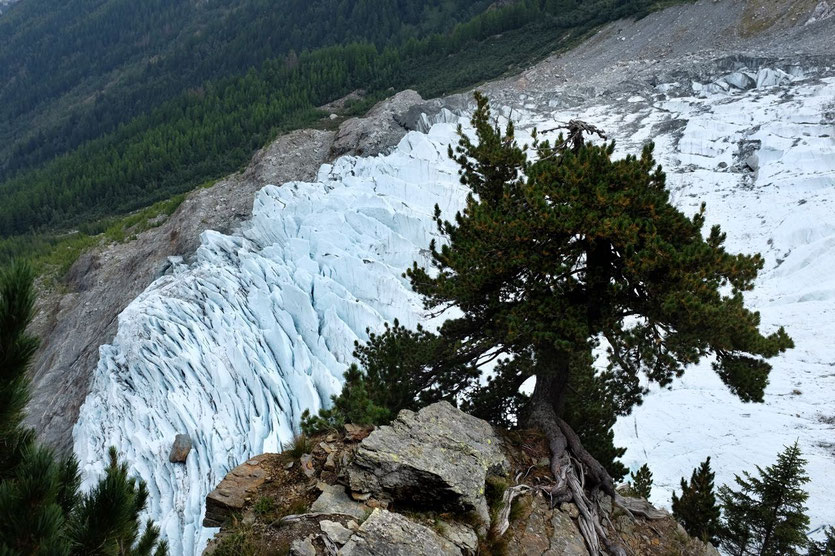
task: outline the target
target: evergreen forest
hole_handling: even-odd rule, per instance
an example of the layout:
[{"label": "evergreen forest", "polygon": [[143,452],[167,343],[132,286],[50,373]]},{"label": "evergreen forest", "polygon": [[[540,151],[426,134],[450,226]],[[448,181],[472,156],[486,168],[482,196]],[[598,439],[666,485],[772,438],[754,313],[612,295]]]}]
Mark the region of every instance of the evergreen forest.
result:
[{"label": "evergreen forest", "polygon": [[255,151],[283,131],[325,123],[319,106],[359,89],[366,97],[352,108],[358,114],[394,91],[413,87],[426,98],[452,92],[521,68],[528,63],[579,40],[598,25],[617,18],[644,15],[659,5],[653,0],[529,0],[497,6],[479,2],[290,2],[280,5],[252,0],[235,6],[220,0],[199,5],[181,2],[132,3],[111,1],[95,5],[29,0],[13,7],[0,18],[0,83],[0,260],[47,251],[71,234],[94,235],[102,231],[111,219],[168,199],[243,167]]}]

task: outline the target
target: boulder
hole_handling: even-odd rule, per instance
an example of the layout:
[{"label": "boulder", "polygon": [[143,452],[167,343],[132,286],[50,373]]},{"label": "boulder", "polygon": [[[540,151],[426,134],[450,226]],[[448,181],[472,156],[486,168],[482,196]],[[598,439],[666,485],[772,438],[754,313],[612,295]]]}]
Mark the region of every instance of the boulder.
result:
[{"label": "boulder", "polygon": [[349,540],[352,535],[352,531],[338,522],[323,519],[319,523],[320,528],[325,535],[333,542],[339,545],[344,545]]},{"label": "boulder", "polygon": [[450,511],[476,511],[486,524],[490,521],[484,493],[485,481],[488,474],[507,474],[510,465],[500,448],[500,440],[487,422],[464,413],[445,401],[430,405],[416,413],[403,409],[390,426],[383,426],[372,432],[359,446],[354,460],[348,470],[350,489],[362,493],[371,493],[375,498],[390,499],[408,505]]},{"label": "boulder", "polygon": [[185,463],[186,459],[192,448],[192,442],[190,436],[186,434],[177,434],[169,454],[169,461],[172,463]]},{"label": "boulder", "polygon": [[452,543],[425,526],[418,524],[399,514],[377,508],[358,530],[338,552],[339,556],[421,556],[462,555],[461,550]]},{"label": "boulder", "polygon": [[348,515],[361,520],[367,516],[369,509],[367,506],[351,499],[347,494],[343,485],[322,485],[322,492],[319,497],[315,500],[310,509],[310,512],[316,513]]},{"label": "boulder", "polygon": [[233,512],[239,512],[262,484],[266,481],[267,471],[261,466],[262,462],[269,458],[272,454],[263,454],[249,460],[230,471],[220,483],[206,498],[206,510],[203,523],[203,527],[220,527]]}]

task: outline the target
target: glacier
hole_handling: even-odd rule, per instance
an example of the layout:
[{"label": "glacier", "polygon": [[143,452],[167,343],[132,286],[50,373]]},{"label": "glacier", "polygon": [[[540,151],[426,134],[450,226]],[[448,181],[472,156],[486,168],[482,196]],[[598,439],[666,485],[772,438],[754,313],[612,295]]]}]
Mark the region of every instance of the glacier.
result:
[{"label": "glacier", "polygon": [[[178,262],[123,311],[114,342],[100,348],[100,360],[72,438],[88,486],[102,473],[107,448],[114,445],[151,490],[149,516],[159,523],[175,554],[198,554],[215,530],[201,528],[205,496],[231,468],[257,453],[280,450],[292,437],[302,410],[316,411],[340,388],[341,374],[352,360],[353,343],[396,318],[409,327],[427,321],[421,303],[401,274],[414,261],[427,265],[427,245],[437,235],[432,215],[435,203],[449,216],[462,206],[466,195],[446,148],[457,140],[454,123],[437,123],[426,133],[410,132],[390,153],[370,158],[343,157],[321,168],[315,182],[267,186],[256,195],[252,220],[232,235],[206,231],[191,262]],[[747,302],[761,312],[766,331],[784,324],[798,347],[775,360],[765,404],[743,404],[728,393],[706,362],[691,369],[668,389],[653,388],[645,403],[616,424],[616,442],[628,448],[624,461],[632,470],[647,462],[656,478],[652,501],[667,508],[678,480],[710,454],[719,484],[731,482],[735,473],[772,463],[782,446],[798,440],[808,460],[812,528],[835,522],[828,480],[835,475],[835,210],[835,78],[793,68],[763,68],[742,79],[731,74],[704,82],[673,83],[591,99],[570,107],[554,101],[555,93],[531,93],[498,98],[495,113],[517,120],[517,136],[577,117],[611,132],[619,156],[637,152],[650,139],[656,143],[656,158],[664,166],[676,205],[689,214],[706,201],[708,222],[722,224],[730,251],[760,251],[767,262]],[[185,466],[168,463],[167,454],[176,433],[190,433],[195,446]],[[458,116],[466,132],[466,113]]]}]

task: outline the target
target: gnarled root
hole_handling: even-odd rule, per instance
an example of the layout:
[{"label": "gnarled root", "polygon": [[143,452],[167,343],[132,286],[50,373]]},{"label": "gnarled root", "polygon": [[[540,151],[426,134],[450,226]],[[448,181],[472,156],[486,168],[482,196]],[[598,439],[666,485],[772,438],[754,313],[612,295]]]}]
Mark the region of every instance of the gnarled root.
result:
[{"label": "gnarled root", "polygon": [[502,499],[502,506],[495,519],[492,526],[493,533],[497,538],[503,536],[510,526],[509,520],[512,504],[516,497],[533,489],[525,484],[520,484],[507,488],[504,493]]},{"label": "gnarled root", "polygon": [[[564,502],[574,502],[580,513],[578,524],[591,556],[601,556],[601,546],[612,556],[626,556],[625,550],[614,542],[609,540],[601,522],[599,505],[594,495],[587,494],[586,486],[592,494],[599,490],[615,499],[614,481],[602,465],[586,451],[576,434],[570,426],[557,416],[550,404],[536,404],[532,409],[530,421],[545,434],[551,453],[550,468],[556,483],[546,491],[551,498],[552,506]],[[588,479],[590,484],[586,485]]]}]

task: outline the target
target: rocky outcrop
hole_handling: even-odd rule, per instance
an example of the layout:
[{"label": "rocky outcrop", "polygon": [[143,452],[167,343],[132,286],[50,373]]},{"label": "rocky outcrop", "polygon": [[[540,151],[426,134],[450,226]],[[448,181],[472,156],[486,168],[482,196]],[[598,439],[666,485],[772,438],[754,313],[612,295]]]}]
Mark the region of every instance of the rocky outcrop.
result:
[{"label": "rocky outcrop", "polygon": [[[542,436],[535,433],[494,431],[488,423],[463,413],[444,401],[415,412],[403,410],[391,425],[378,428],[363,440],[353,427],[342,437],[332,434],[314,439],[312,452],[303,456],[310,461],[313,475],[308,479],[290,453],[259,456],[232,471],[208,498],[206,525],[223,525],[207,552],[225,545],[239,549],[242,541],[249,547],[301,556],[344,555],[348,556],[467,555],[490,553],[559,556],[585,556],[589,554],[577,524],[579,510],[572,503],[553,508],[535,486],[547,480],[548,462],[538,463],[548,451]],[[719,556],[715,549],[687,536],[681,527],[665,513],[650,523],[614,510],[604,500],[602,506],[612,538],[620,539],[629,553],[647,555]],[[508,477],[523,478],[529,490],[513,502],[509,530],[499,539],[486,532],[502,498],[496,487],[506,488],[510,480],[490,474],[490,489],[485,483],[490,472],[506,473]],[[311,492],[319,492],[311,503]],[[334,468],[325,465],[330,458]]]},{"label": "rocky outcrop", "polygon": [[468,110],[468,104],[471,99],[469,95],[460,94],[440,99],[434,99],[419,103],[412,106],[402,113],[394,115],[394,119],[406,130],[426,133],[435,123],[456,123],[460,115]]},{"label": "rocky outcrop", "polygon": [[506,474],[510,466],[500,447],[500,440],[487,422],[465,414],[446,402],[439,402],[416,412],[403,410],[391,425],[379,428],[361,443],[353,463],[348,471],[350,487],[355,491],[419,507],[433,507],[443,510],[476,511],[485,521],[489,521],[488,509],[484,496],[484,485],[488,474]]},{"label": "rocky outcrop", "polygon": [[268,479],[267,470],[261,465],[271,454],[264,454],[249,460],[230,471],[217,487],[207,496],[205,516],[203,522],[203,527],[219,527],[235,512],[240,512],[247,503],[251,501],[258,488]]},{"label": "rocky outcrop", "polygon": [[413,90],[405,90],[398,93],[375,106],[363,118],[351,118],[342,123],[331,147],[330,153],[333,158],[348,154],[360,156],[372,156],[380,153],[397,144],[407,131],[394,117],[404,113],[412,107],[423,102],[421,96]]},{"label": "rocky outcrop", "polygon": [[463,553],[459,548],[430,529],[396,513],[377,509],[371,515],[339,551],[340,556],[459,556]]}]

